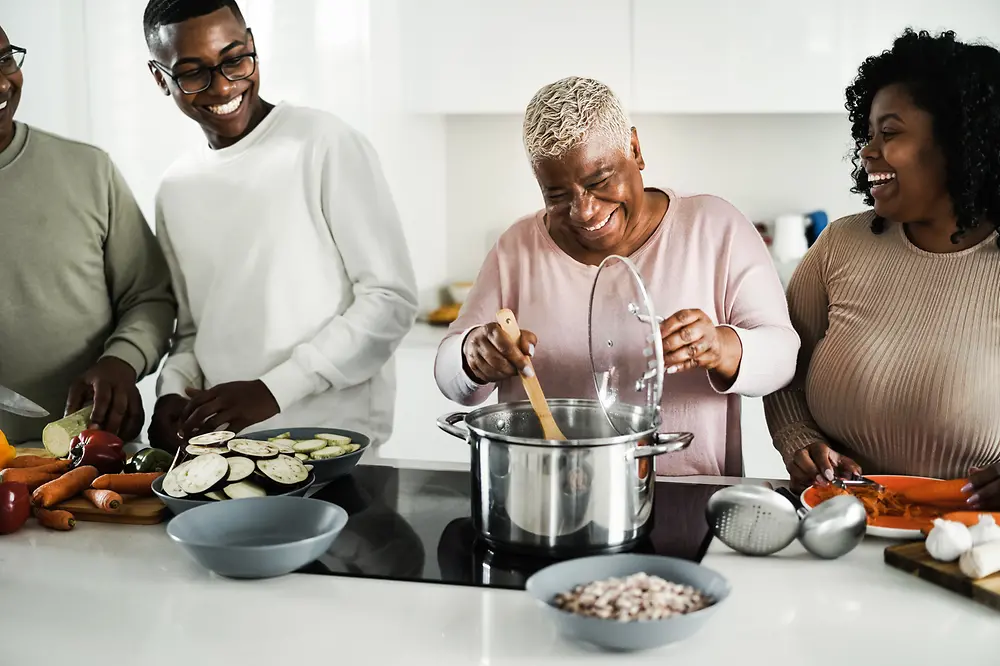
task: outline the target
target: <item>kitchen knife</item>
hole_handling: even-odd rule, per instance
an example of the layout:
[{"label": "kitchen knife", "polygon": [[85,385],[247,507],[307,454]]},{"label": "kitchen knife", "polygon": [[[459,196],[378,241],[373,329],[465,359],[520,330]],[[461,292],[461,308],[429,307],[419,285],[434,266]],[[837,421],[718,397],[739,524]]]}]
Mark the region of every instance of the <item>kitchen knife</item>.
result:
[{"label": "kitchen knife", "polygon": [[0,385],[0,409],[13,413],[20,416],[31,418],[43,418],[49,416],[49,412],[35,403],[10,389]]}]

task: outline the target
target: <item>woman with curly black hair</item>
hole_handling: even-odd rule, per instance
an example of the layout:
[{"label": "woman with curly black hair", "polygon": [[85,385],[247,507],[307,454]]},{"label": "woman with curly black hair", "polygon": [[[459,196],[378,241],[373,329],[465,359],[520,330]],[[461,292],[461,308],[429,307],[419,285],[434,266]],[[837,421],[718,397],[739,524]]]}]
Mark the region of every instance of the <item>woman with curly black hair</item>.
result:
[{"label": "woman with curly black hair", "polygon": [[854,189],[873,210],[836,221],[825,230],[795,272],[787,292],[792,321],[802,340],[797,374],[788,387],[764,399],[769,428],[796,487],[862,472],[961,478],[974,469],[970,507],[1000,506],[1000,238],[1000,52],[991,46],[959,42],[951,31],[936,36],[908,30],[885,52],[865,60],[846,96],[856,150]]}]

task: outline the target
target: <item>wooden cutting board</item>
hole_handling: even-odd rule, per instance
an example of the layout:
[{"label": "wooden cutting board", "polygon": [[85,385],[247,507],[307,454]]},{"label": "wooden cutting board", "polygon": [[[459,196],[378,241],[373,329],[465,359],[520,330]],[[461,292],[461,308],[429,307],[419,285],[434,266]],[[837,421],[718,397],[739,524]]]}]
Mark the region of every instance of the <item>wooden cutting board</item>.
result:
[{"label": "wooden cutting board", "polygon": [[99,510],[88,500],[83,497],[77,497],[57,505],[56,508],[69,511],[79,521],[99,522],[136,525],[150,525],[159,523],[163,521],[166,513],[166,507],[157,497],[143,497],[125,496],[119,512],[115,513],[110,513]]},{"label": "wooden cutting board", "polygon": [[[148,525],[160,523],[164,520],[166,513],[166,507],[157,497],[141,497],[125,496],[121,509],[116,513],[108,513],[98,509],[84,497],[77,497],[60,504],[54,508],[66,510],[73,514],[76,520],[83,521],[141,525]],[[53,457],[45,448],[29,447],[15,447],[19,455],[35,455],[43,457]]]},{"label": "wooden cutting board", "polygon": [[960,572],[957,562],[947,563],[934,560],[927,552],[923,542],[919,541],[888,547],[884,553],[884,561],[888,565],[914,574],[918,577],[1000,611],[1000,573],[978,580],[971,580]]}]

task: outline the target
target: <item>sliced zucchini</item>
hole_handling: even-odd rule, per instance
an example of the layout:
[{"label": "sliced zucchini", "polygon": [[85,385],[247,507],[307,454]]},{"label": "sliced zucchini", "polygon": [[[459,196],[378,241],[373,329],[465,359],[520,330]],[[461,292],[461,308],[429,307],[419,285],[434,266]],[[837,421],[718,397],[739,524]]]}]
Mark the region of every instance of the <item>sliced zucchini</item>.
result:
[{"label": "sliced zucchini", "polygon": [[205,493],[205,497],[212,500],[220,501],[224,500],[228,500],[229,498],[225,493],[218,491],[210,491]]},{"label": "sliced zucchini", "polygon": [[345,446],[351,443],[350,437],[329,433],[317,433],[314,438],[324,440],[336,445]]},{"label": "sliced zucchini", "polygon": [[330,446],[314,452],[310,454],[312,460],[324,460],[336,458],[343,455],[347,452],[339,446]]},{"label": "sliced zucchini", "polygon": [[185,452],[193,456],[197,456],[216,453],[223,455],[229,452],[226,446],[188,444],[185,448]]},{"label": "sliced zucchini", "polygon": [[258,460],[257,465],[258,470],[270,480],[284,486],[292,486],[304,482],[308,478],[309,472],[301,461],[291,456],[281,455],[271,460]]},{"label": "sliced zucchini", "polygon": [[163,492],[169,496],[178,499],[187,497],[188,493],[181,488],[178,483],[179,474],[182,472],[187,463],[182,463],[164,475],[162,486]]},{"label": "sliced zucchini", "polygon": [[308,454],[296,452],[295,454],[294,452],[294,457],[299,460],[304,462],[310,459],[310,455]]},{"label": "sliced zucchini", "polygon": [[188,440],[188,444],[199,446],[219,446],[235,438],[235,433],[230,431],[214,431],[193,437]]},{"label": "sliced zucchini", "polygon": [[266,491],[259,486],[249,481],[239,481],[239,482],[227,485],[224,489],[224,493],[231,499],[236,499],[258,497],[263,497],[267,495]]},{"label": "sliced zucchini", "polygon": [[308,453],[322,449],[329,446],[328,442],[322,439],[313,439],[309,440],[304,440],[296,442],[293,446],[294,452]]},{"label": "sliced zucchini", "polygon": [[212,453],[199,456],[185,463],[184,468],[177,476],[177,482],[181,490],[189,494],[197,494],[209,491],[226,478],[229,472],[229,465],[227,459],[216,453]]},{"label": "sliced zucchini", "polygon": [[271,442],[284,439],[291,439],[290,432],[285,432],[273,437],[268,438],[268,442]]},{"label": "sliced zucchini", "polygon": [[280,454],[293,455],[295,451],[293,446],[294,442],[290,440],[283,441],[279,440],[277,441],[268,441],[269,445],[275,447]]},{"label": "sliced zucchini", "polygon": [[278,455],[279,452],[277,447],[269,443],[246,439],[235,439],[228,442],[228,446],[229,450],[241,455],[253,458],[272,458]]},{"label": "sliced zucchini", "polygon": [[362,446],[360,444],[352,443],[350,444],[349,445],[349,450],[345,452],[348,453],[352,453],[359,450]]},{"label": "sliced zucchini", "polygon": [[233,456],[226,459],[229,465],[229,472],[226,480],[231,483],[241,481],[253,474],[255,467],[254,461],[248,458],[239,456]]}]

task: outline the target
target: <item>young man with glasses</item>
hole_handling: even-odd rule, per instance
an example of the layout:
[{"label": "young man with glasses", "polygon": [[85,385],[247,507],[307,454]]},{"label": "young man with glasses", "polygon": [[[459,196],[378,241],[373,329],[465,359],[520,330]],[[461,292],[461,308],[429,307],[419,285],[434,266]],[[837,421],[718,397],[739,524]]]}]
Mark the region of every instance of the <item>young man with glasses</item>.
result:
[{"label": "young man with glasses", "polygon": [[[126,183],[106,153],[94,147],[59,137],[14,120],[24,78],[22,69],[27,51],[11,44],[0,27],[0,384],[34,400],[56,417],[66,411],[74,411],[93,401],[92,422],[129,440],[140,435],[145,416],[136,381],[157,368],[168,346],[176,312],[167,266],[154,237]],[[15,444],[38,441],[46,419],[28,419],[0,410],[0,428]]]},{"label": "young man with glasses", "polygon": [[186,437],[224,427],[238,432],[249,427],[339,427],[362,431],[380,445],[391,433],[395,394],[392,354],[413,323],[417,305],[414,274],[399,219],[373,149],[364,137],[331,114],[284,103],[273,106],[259,97],[260,71],[253,35],[234,0],[150,0],[144,14],[144,28],[151,56],[149,68],[160,90],[203,129],[207,142],[202,148],[178,160],[166,173],[157,196],[157,236],[168,259],[179,304],[177,336],[159,380],[157,406],[149,434],[153,445],[176,446]]}]

